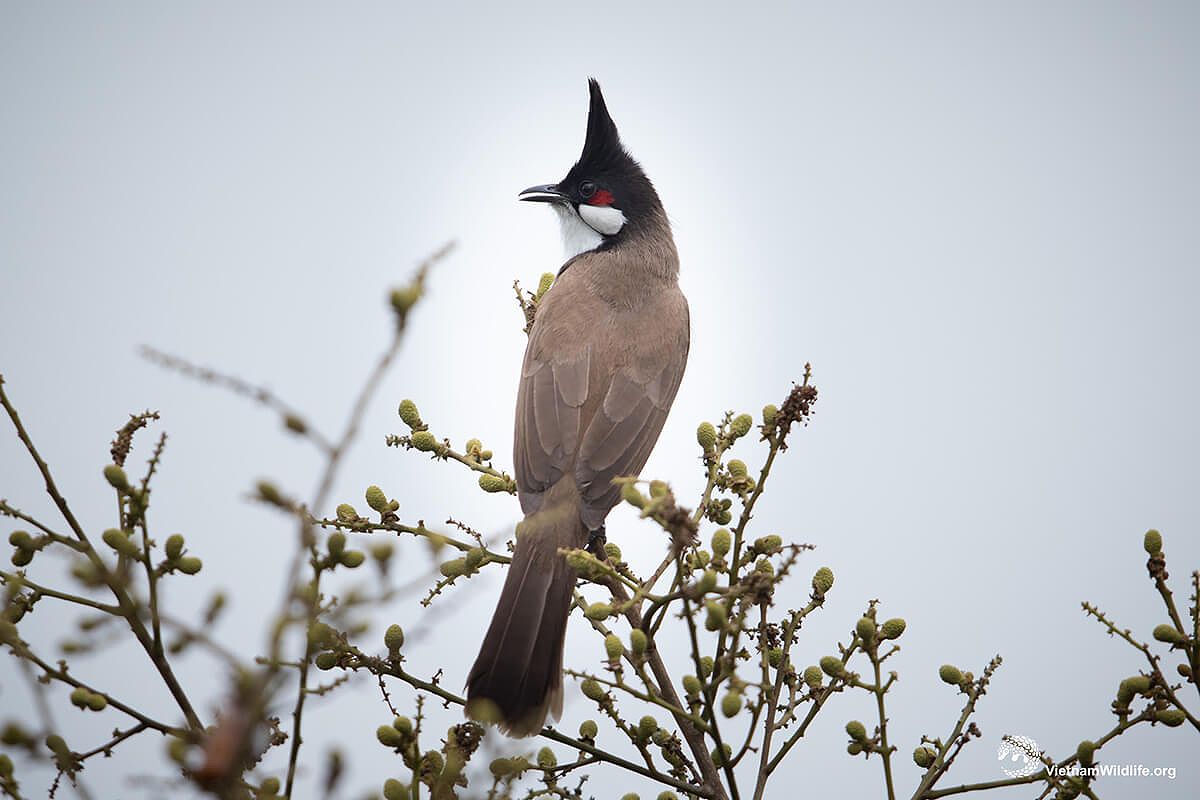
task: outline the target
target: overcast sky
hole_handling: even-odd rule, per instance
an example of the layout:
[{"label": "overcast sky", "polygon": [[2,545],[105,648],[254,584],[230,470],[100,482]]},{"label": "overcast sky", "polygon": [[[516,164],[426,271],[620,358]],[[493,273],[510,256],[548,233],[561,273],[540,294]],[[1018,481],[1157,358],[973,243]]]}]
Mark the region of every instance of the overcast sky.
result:
[{"label": "overcast sky", "polygon": [[[232,609],[214,633],[245,654],[261,652],[267,612],[277,601],[293,529],[244,499],[255,479],[268,475],[299,495],[311,493],[318,461],[259,407],[153,368],[135,355],[143,342],[269,385],[331,431],[340,428],[355,388],[388,334],[385,291],[449,238],[461,245],[433,274],[398,367],[386,381],[343,471],[336,499],[358,502],[370,482],[398,497],[405,520],[458,518],[500,535],[518,519],[516,499],[480,494],[467,472],[384,447],[400,397],[413,397],[438,435],[480,438],[511,466],[511,417],[524,338],[510,287],[561,264],[554,215],[514,200],[520,188],[561,178],[582,146],[589,74],[599,78],[626,143],[654,180],[673,222],[693,324],[691,361],[670,420],[644,475],[670,479],[687,503],[702,485],[693,445],[697,422],[779,401],[810,360],[821,392],[817,415],[778,466],[757,518],[758,531],[816,545],[803,572],[827,563],[838,577],[826,608],[807,623],[794,660],[808,664],[834,649],[872,597],[908,621],[890,713],[904,796],[919,778],[907,755],[923,733],[947,736],[961,703],[935,674],[943,661],[978,671],[995,652],[1006,659],[976,718],[985,736],[969,746],[951,773],[957,782],[1001,779],[995,751],[1002,734],[1025,734],[1059,758],[1111,728],[1115,686],[1144,663],[1079,610],[1092,599],[1144,638],[1164,617],[1145,574],[1141,532],[1161,528],[1179,602],[1190,570],[1200,567],[1198,449],[1200,98],[1200,9],[1188,3],[654,5],[610,3],[355,5],[4,3],[0,6],[0,370],[31,431],[89,531],[112,526],[112,497],[100,478],[113,430],[134,410],[158,409],[171,436],[155,495],[158,532],[183,531],[206,569],[167,588],[168,606],[193,619],[214,588],[229,588]],[[358,797],[403,771],[372,733],[390,718],[369,681],[312,703],[305,738],[312,756],[336,743],[350,761],[345,797]],[[848,758],[842,726],[871,712],[866,695],[836,697],[785,765],[784,784],[815,796],[880,797],[879,762]],[[1106,762],[1178,767],[1177,779],[1108,778],[1097,786],[1102,797],[1193,798],[1200,787],[1194,730],[1139,729],[1104,750]],[[411,652],[417,673],[445,666],[446,686],[460,688],[500,585],[498,572],[447,592],[435,635]],[[173,796],[177,789],[126,777],[171,775],[150,738],[86,769],[95,796]],[[74,660],[78,675],[169,715],[169,703],[135,652]],[[51,517],[36,475],[12,434],[0,434],[0,497]],[[609,534],[638,570],[658,562],[664,543],[623,509],[610,518]],[[120,715],[84,716],[64,704],[57,712],[77,750],[99,744]],[[179,667],[209,718],[225,683],[199,653]],[[45,602],[21,633],[51,653],[73,618]],[[28,690],[10,659],[0,662],[0,717],[29,713]],[[601,769],[586,786],[599,797],[658,790]],[[569,636],[567,665],[595,664],[599,643],[583,629]],[[373,613],[376,629],[421,619],[413,597]],[[406,546],[403,576],[429,569],[425,547]],[[564,729],[593,714],[569,687]],[[34,797],[52,776],[34,769],[21,773]],[[803,578],[777,609],[803,603]],[[309,770],[301,794],[317,793]]]}]

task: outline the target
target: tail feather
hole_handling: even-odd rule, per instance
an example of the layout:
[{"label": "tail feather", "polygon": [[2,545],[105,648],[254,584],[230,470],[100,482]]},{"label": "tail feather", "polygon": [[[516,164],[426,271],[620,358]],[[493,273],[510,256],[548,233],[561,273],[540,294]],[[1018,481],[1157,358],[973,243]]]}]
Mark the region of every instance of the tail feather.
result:
[{"label": "tail feather", "polygon": [[529,736],[540,730],[549,714],[557,719],[562,707],[562,662],[566,623],[577,575],[558,552],[560,548],[582,546],[588,534],[579,516],[579,498],[569,477],[548,492],[541,509],[518,525],[516,549],[493,618],[468,679],[468,715],[497,722],[504,731],[515,736]]}]

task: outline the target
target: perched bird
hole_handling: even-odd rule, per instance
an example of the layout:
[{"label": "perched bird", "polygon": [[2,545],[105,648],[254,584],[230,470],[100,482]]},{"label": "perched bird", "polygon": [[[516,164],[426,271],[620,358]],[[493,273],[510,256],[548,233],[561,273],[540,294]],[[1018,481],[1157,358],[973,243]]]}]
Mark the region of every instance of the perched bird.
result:
[{"label": "perched bird", "polygon": [[678,284],[678,257],[666,214],[651,181],[622,145],[597,81],[589,80],[590,104],[585,143],[579,160],[559,183],[530,187],[519,194],[521,200],[549,203],[561,221],[567,259],[537,310],[522,364],[516,411],[514,447],[516,482],[525,519],[517,526],[515,551],[494,615],[468,679],[468,715],[496,723],[511,736],[528,736],[540,730],[550,713],[557,720],[562,708],[562,663],[565,628],[577,576],[558,549],[582,548],[604,534],[604,520],[621,495],[613,478],[639,474],[656,442],[680,384],[689,349],[689,311]]}]

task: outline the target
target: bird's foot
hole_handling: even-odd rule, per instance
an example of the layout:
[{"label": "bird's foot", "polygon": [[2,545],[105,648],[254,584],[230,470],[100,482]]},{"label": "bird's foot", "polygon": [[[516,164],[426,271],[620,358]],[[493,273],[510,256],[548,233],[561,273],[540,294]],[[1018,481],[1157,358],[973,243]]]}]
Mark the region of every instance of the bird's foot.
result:
[{"label": "bird's foot", "polygon": [[585,548],[601,560],[606,560],[606,555],[604,547],[606,543],[606,537],[605,526],[602,526],[590,532]]}]

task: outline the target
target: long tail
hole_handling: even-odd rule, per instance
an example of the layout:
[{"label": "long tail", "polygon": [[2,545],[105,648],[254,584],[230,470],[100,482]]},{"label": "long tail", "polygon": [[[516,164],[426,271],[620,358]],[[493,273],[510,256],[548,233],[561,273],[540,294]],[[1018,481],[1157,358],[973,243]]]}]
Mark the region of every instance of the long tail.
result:
[{"label": "long tail", "polygon": [[571,476],[567,476],[546,493],[542,507],[518,525],[515,551],[493,618],[468,678],[468,715],[482,721],[497,722],[502,730],[513,736],[529,736],[542,729],[548,714],[557,720],[562,710],[562,663],[565,628],[577,575],[558,552],[559,548],[583,547],[588,533],[580,518],[580,499]]}]

